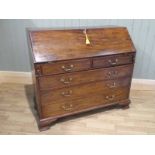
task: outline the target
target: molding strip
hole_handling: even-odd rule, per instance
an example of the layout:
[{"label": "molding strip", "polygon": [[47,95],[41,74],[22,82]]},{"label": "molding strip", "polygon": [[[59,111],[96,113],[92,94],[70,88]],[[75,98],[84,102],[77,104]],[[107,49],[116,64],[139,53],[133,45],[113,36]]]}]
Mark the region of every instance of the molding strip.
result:
[{"label": "molding strip", "polygon": [[155,80],[147,79],[132,79],[131,89],[138,90],[155,90]]}]

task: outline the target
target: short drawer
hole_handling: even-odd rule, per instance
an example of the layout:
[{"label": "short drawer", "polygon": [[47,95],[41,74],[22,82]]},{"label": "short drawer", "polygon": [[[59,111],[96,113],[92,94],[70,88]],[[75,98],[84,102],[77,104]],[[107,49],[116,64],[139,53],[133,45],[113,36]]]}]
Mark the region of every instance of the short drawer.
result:
[{"label": "short drawer", "polygon": [[128,99],[129,89],[130,88],[121,88],[114,91],[104,92],[100,92],[100,94],[94,95],[88,95],[84,97],[74,100],[67,101],[69,100],[67,100],[54,102],[51,100],[46,104],[42,105],[42,114],[43,118],[50,117],[59,117],[65,115],[69,115],[69,114],[78,112],[83,111],[89,108],[92,108],[108,104],[117,104],[117,101],[119,104],[119,101],[123,100]]},{"label": "short drawer", "polygon": [[129,87],[130,85],[131,78],[127,77],[127,78],[118,79],[114,80],[109,80],[103,81],[93,82],[86,84],[81,85],[73,86],[66,88],[59,89],[55,90],[42,90],[41,93],[41,103],[44,105],[50,103],[51,101],[54,103],[56,103],[60,101],[69,100],[67,101],[77,99],[82,97],[85,98],[85,96],[99,94],[102,92],[106,92],[111,91],[109,92],[115,91],[120,88],[125,87]]},{"label": "short drawer", "polygon": [[57,89],[72,86],[80,84],[91,83],[89,82],[98,81],[107,80],[116,79],[124,77],[132,77],[133,65],[123,65],[125,66],[121,66],[106,68],[98,69],[86,71],[73,73],[68,73],[60,75],[46,76],[39,77],[39,86],[41,90],[52,89]]},{"label": "short drawer", "polygon": [[107,56],[95,58],[93,60],[93,67],[95,68],[108,67],[127,64],[133,63],[133,59],[134,55],[132,54],[124,55],[120,54],[120,55]]},{"label": "short drawer", "polygon": [[40,66],[42,74],[43,75],[50,75],[54,74],[65,73],[77,71],[87,70],[90,69],[90,60],[88,59],[79,59],[81,60],[76,60],[66,61],[49,63],[41,64]]}]

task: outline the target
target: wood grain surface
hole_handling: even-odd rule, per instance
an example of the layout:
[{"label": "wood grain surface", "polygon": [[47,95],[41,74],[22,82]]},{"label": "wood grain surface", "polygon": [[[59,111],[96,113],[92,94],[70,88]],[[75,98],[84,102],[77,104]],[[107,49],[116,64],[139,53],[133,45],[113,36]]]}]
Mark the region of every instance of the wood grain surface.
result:
[{"label": "wood grain surface", "polygon": [[118,91],[116,90],[122,87],[126,87],[128,88],[130,87],[130,83],[131,79],[130,77],[126,77],[128,78],[124,78],[112,80],[101,81],[90,83],[74,86],[72,86],[55,90],[47,89],[49,90],[42,90],[41,93],[41,99],[43,106],[45,103],[45,105],[51,102],[52,100],[52,103],[66,100],[66,101],[70,100],[74,100],[80,98],[84,98],[88,96],[100,94],[102,93],[103,95],[106,91],[107,94],[109,91]]},{"label": "wood grain surface", "polygon": [[41,89],[53,89],[66,87],[75,85],[88,83],[96,81],[99,81],[113,79],[117,78],[116,79],[124,77],[131,77],[133,69],[133,65],[126,65],[124,66],[114,67],[108,68],[104,68],[92,70],[87,71],[70,73],[62,74],[51,76],[44,76],[38,77],[39,83],[40,90]]},{"label": "wood grain surface", "polygon": [[86,45],[85,40],[85,38],[84,29],[64,30],[37,30],[31,31],[29,32],[31,40],[32,48],[34,56],[34,62],[38,63],[39,62],[55,61],[62,60],[77,59],[87,57],[100,56],[107,55],[130,52],[135,52],[135,48],[131,41],[131,39],[126,28],[124,27],[115,27],[111,28],[107,28],[89,29],[87,30],[87,34],[90,40],[90,45]]}]

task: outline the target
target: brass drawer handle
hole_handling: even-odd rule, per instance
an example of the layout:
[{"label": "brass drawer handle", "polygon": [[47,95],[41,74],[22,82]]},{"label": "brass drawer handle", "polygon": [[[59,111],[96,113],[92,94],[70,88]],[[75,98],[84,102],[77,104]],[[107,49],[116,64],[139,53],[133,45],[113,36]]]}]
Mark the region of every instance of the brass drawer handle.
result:
[{"label": "brass drawer handle", "polygon": [[111,83],[113,84],[108,84],[106,85],[110,88],[115,88],[116,86],[116,82]]},{"label": "brass drawer handle", "polygon": [[67,84],[71,83],[72,79],[70,76],[68,79],[62,78],[60,80],[62,83]]},{"label": "brass drawer handle", "polygon": [[108,71],[108,76],[109,78],[116,77],[118,75],[118,71],[110,71],[109,73]]},{"label": "brass drawer handle", "polygon": [[73,105],[71,104],[67,105],[63,105],[62,108],[63,110],[68,111],[72,110],[73,109]]},{"label": "brass drawer handle", "polygon": [[113,60],[115,61],[109,60],[107,61],[112,65],[116,65],[118,61],[118,59]]},{"label": "brass drawer handle", "polygon": [[107,96],[105,97],[106,99],[111,101],[112,100],[115,98],[115,95],[110,95],[112,96]]},{"label": "brass drawer handle", "polygon": [[71,65],[67,66],[67,67],[63,65],[61,68],[65,71],[68,72],[73,70],[74,66],[72,63]]},{"label": "brass drawer handle", "polygon": [[66,92],[62,92],[61,95],[66,96],[64,97],[71,96],[72,92],[72,90],[70,90]]}]

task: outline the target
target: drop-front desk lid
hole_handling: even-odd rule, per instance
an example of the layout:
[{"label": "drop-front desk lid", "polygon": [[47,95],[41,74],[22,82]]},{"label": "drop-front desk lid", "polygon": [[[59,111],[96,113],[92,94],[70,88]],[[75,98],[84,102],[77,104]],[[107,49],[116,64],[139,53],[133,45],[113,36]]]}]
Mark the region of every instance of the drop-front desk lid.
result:
[{"label": "drop-front desk lid", "polygon": [[32,52],[33,53],[34,63],[45,62],[64,60],[83,58],[86,58],[96,56],[101,56],[115,54],[133,52],[135,52],[135,48],[132,42],[129,34],[126,28],[124,27],[112,27],[108,28],[101,28],[81,29],[59,30],[49,30],[51,29],[43,30],[28,30],[29,34]]}]

